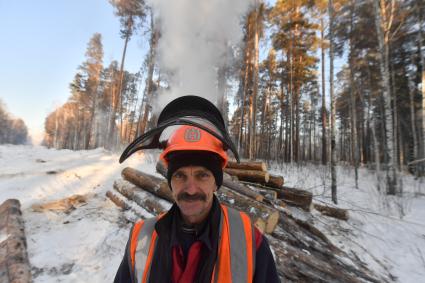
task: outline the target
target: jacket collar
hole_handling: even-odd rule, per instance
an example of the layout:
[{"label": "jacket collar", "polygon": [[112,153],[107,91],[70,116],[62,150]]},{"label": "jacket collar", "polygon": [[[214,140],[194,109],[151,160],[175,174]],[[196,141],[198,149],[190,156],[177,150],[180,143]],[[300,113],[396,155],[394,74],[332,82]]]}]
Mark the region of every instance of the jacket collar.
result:
[{"label": "jacket collar", "polygon": [[214,235],[213,231],[217,231],[218,223],[220,222],[221,210],[217,197],[214,194],[212,208],[204,222],[193,227],[184,227],[184,223],[182,219],[180,211],[175,202],[170,210],[159,220],[157,222],[155,226],[156,231],[159,236],[168,236],[170,241],[171,247],[181,245],[181,241],[179,235],[181,233],[185,233],[189,234],[193,233],[193,237],[198,241],[203,242],[208,249],[212,251],[213,245],[213,240],[218,235]]}]

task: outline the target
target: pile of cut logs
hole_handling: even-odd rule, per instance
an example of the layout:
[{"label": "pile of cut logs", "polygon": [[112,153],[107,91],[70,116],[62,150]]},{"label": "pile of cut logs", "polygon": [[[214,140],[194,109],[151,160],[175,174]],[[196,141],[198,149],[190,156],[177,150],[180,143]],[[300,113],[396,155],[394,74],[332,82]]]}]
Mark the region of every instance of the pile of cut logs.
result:
[{"label": "pile of cut logs", "polygon": [[[251,218],[258,229],[265,233],[270,245],[274,251],[278,273],[282,280],[286,282],[389,282],[388,276],[378,276],[372,273],[359,258],[348,254],[333,245],[323,233],[313,225],[311,221],[302,220],[294,216],[294,209],[306,214],[313,208],[325,215],[344,220],[348,219],[347,211],[337,208],[312,203],[312,194],[307,191],[283,186],[284,180],[282,176],[275,176],[268,173],[265,164],[261,162],[243,162],[239,164],[234,162],[230,162],[226,168],[222,187],[217,192],[217,196],[222,203],[247,213]],[[130,210],[143,219],[147,214],[140,212],[146,211],[153,216],[168,210],[173,202],[171,191],[166,180],[128,167],[121,172],[123,178],[114,182],[114,190],[107,191],[107,197],[124,210]],[[162,164],[158,163],[156,169],[162,176],[166,176],[166,170]]]}]

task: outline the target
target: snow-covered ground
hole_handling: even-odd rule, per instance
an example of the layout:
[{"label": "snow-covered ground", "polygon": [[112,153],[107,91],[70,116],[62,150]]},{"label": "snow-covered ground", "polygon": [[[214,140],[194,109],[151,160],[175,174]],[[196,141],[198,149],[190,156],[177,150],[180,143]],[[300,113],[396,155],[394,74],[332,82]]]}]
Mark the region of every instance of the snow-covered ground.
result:
[{"label": "snow-covered ground", "polygon": [[[34,282],[111,282],[120,262],[128,236],[130,225],[123,221],[123,216],[117,207],[105,197],[106,191],[112,188],[113,181],[119,177],[122,169],[127,166],[138,168],[148,173],[155,173],[155,158],[149,155],[134,156],[123,165],[118,164],[118,155],[102,149],[83,151],[55,150],[37,146],[21,146],[1,145],[0,150],[0,203],[9,198],[16,198],[21,202],[27,237],[29,258],[33,269]],[[425,184],[403,175],[403,183],[405,194],[403,198],[385,196],[377,191],[374,173],[365,169],[360,170],[359,190],[355,188],[352,169],[339,166],[338,173],[338,194],[339,206],[350,210],[350,220],[346,223],[322,216],[315,211],[311,220],[341,248],[364,261],[376,272],[390,272],[396,282],[425,282],[425,196]],[[313,190],[315,201],[330,203],[330,198],[329,183],[330,172],[322,166],[272,166],[272,172],[284,176],[287,185]],[[70,196],[76,194],[84,195],[88,198],[88,203],[68,213],[36,212],[30,207],[35,204],[40,204]]]}]

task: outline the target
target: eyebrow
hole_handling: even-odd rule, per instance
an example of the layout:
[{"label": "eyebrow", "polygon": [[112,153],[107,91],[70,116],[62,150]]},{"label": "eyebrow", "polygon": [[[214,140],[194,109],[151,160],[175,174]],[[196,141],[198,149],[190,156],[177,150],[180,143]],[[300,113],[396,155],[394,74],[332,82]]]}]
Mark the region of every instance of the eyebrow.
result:
[{"label": "eyebrow", "polygon": [[[204,169],[200,168],[201,169],[196,169],[192,171],[192,172],[196,174],[197,173],[207,173],[212,174],[208,169]],[[179,170],[176,170],[173,174],[173,175],[177,173],[187,174],[186,173],[184,170],[177,169]]]}]

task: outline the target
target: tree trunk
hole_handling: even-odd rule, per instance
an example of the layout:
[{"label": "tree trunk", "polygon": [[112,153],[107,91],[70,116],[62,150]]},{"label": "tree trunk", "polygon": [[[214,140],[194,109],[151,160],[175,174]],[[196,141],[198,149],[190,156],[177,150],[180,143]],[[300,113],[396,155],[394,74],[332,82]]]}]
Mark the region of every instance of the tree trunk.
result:
[{"label": "tree trunk", "polygon": [[[226,128],[228,125],[228,118],[226,98],[226,66],[221,66],[218,68],[217,75],[217,80],[218,98],[217,105],[223,117],[225,124]],[[227,47],[226,43],[225,42],[224,45],[226,49]]]},{"label": "tree trunk", "polygon": [[327,129],[326,131],[327,123],[326,99],[326,95],[325,88],[326,90],[325,81],[325,58],[324,35],[324,22],[322,17],[321,22],[321,63],[322,91],[322,106],[321,110],[322,124],[322,164],[325,165],[327,164]]},{"label": "tree trunk", "polygon": [[[417,135],[415,118],[416,116],[415,114],[414,95],[416,91],[416,87],[410,77],[409,78],[409,93],[410,107],[411,127],[413,138],[413,160],[415,160],[419,159],[418,148],[418,140]],[[416,169],[414,171],[416,176],[417,174],[418,176],[418,165],[414,166],[412,166]]]},{"label": "tree trunk", "polygon": [[333,35],[333,20],[334,22],[333,0],[328,0],[329,20],[329,40],[330,45],[329,49],[330,71],[329,86],[331,105],[331,180],[331,187],[332,201],[337,205],[337,186],[336,163],[336,126],[335,122],[336,118],[336,114],[334,92],[334,86],[333,82],[334,78],[334,70],[333,62],[334,58]]},{"label": "tree trunk", "polygon": [[250,129],[249,156],[250,161],[255,159],[256,145],[256,119],[257,105],[258,83],[258,75],[259,63],[258,65],[259,57],[259,28],[260,12],[260,8],[258,4],[255,11],[254,28],[254,56],[252,66],[253,64],[253,68],[252,77],[253,75],[252,83],[253,81],[252,90],[250,110],[251,119]]},{"label": "tree trunk", "polygon": [[[424,18],[423,11],[424,13],[424,8],[421,9],[420,6],[421,1],[417,1],[419,16],[419,23],[418,42],[420,54],[420,60],[422,68],[421,85],[422,85],[421,94],[421,104],[420,109],[418,114],[422,121],[421,127],[421,131],[422,137],[420,138],[421,144],[420,149],[421,153],[420,155],[422,159],[425,159],[425,54],[422,44],[424,40]],[[425,162],[421,162],[417,167],[418,171],[418,176],[425,176]]]},{"label": "tree trunk", "polygon": [[111,80],[110,84],[111,92],[111,110],[109,119],[108,132],[108,138],[107,144],[108,142],[108,148],[111,149],[115,147],[115,143],[114,142],[115,138],[116,118],[117,108],[118,110],[119,97],[116,90],[115,72],[115,68],[111,66],[112,68]]},{"label": "tree trunk", "polygon": [[384,102],[385,128],[385,137],[387,156],[388,156],[387,167],[386,186],[388,194],[395,195],[397,191],[397,175],[395,162],[397,153],[396,152],[393,127],[393,113],[391,109],[391,93],[390,84],[389,61],[389,29],[387,20],[384,0],[374,0],[375,23],[376,27],[379,47],[378,57],[380,65],[380,69],[382,78],[382,86]]},{"label": "tree trunk", "polygon": [[142,121],[139,125],[139,135],[145,133],[147,125],[149,113],[151,109],[151,105],[153,93],[153,76],[155,61],[156,54],[156,50],[159,34],[154,25],[153,15],[151,11],[151,32],[150,47],[148,65],[148,71],[146,81],[145,89],[146,99],[144,112]]},{"label": "tree trunk", "polygon": [[355,1],[351,0],[351,4],[350,27],[350,38],[349,42],[350,46],[350,68],[350,80],[351,88],[350,86],[351,115],[352,151],[355,175],[355,185],[358,190],[358,178],[359,156],[358,140],[357,129],[357,113],[356,98],[357,92],[355,87],[354,74],[354,69],[353,71],[354,63],[354,58],[352,42],[353,30],[354,27]]},{"label": "tree trunk", "polygon": [[128,42],[130,38],[130,32],[128,32],[132,29],[133,21],[132,17],[129,17],[127,24],[127,31],[124,44],[124,47],[121,60],[120,69],[120,78],[118,86],[118,97],[120,108],[120,142],[123,135],[123,116],[122,118],[123,112],[122,104],[123,102],[122,95],[122,91],[124,75],[124,66],[127,48]]}]

